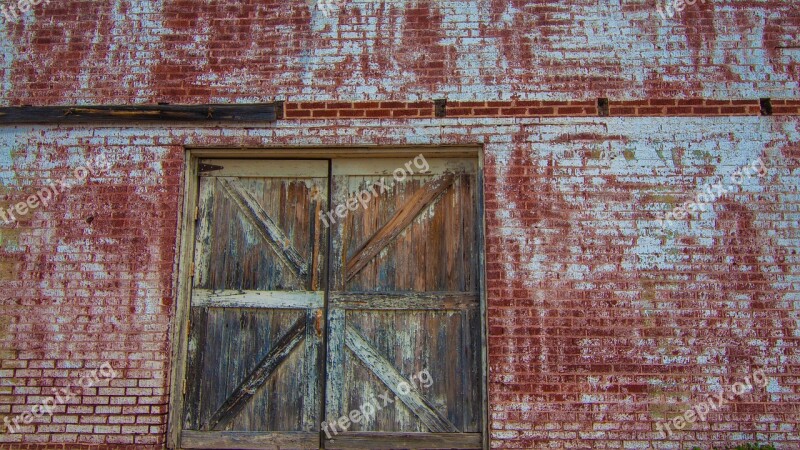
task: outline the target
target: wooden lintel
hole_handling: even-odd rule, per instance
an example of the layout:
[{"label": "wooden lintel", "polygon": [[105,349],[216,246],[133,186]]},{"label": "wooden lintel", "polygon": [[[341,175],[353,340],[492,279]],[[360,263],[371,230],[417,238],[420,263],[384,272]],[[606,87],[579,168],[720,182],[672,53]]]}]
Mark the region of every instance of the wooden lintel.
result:
[{"label": "wooden lintel", "polygon": [[88,106],[24,106],[0,108],[0,125],[19,124],[119,123],[125,123],[138,121],[159,122],[273,122],[277,120],[277,108],[275,103],[262,103],[260,104],[245,104],[159,105],[110,105]]}]

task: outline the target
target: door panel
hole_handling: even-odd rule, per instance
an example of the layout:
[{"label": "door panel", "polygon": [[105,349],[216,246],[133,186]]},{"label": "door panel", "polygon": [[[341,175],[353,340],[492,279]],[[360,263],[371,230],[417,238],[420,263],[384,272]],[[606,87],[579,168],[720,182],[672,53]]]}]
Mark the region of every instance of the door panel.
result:
[{"label": "door panel", "polygon": [[327,259],[327,234],[319,222],[318,212],[327,207],[327,161],[254,161],[212,160],[201,162],[201,171],[188,355],[187,388],[181,444],[187,448],[262,448],[266,445],[300,448],[318,448],[321,401],[321,377],[325,263]]},{"label": "door panel", "polygon": [[[385,395],[375,413],[349,425],[347,430],[329,425],[325,438],[325,448],[394,448],[403,441],[403,448],[481,448],[480,338],[476,206],[476,168],[473,160],[430,160],[430,172],[394,178],[395,171],[409,161],[388,159],[370,162],[333,160],[332,209],[378,184],[386,187],[385,192],[373,191],[371,198],[332,226],[332,247],[331,290],[328,303],[329,331],[325,416],[327,424],[358,410],[377,396]],[[428,386],[412,378],[427,370],[432,380]]]},{"label": "door panel", "polygon": [[[347,258],[343,270],[333,272],[335,286],[346,286],[348,291],[392,292],[401,291],[451,291],[474,292],[478,290],[476,259],[477,231],[475,217],[475,162],[468,159],[438,159],[429,161],[430,171],[426,174],[416,173],[402,181],[395,181],[392,174],[397,167],[401,168],[409,159],[385,159],[370,164],[345,160],[334,160],[333,165],[333,209],[350,197],[384,180],[389,189],[370,200],[367,207],[360,207],[333,227],[339,231],[334,237],[334,253]],[[342,248],[348,250],[343,256]]]},{"label": "door panel", "polygon": [[[423,173],[407,165],[409,158],[376,160],[336,159],[332,161],[266,160],[201,160],[183,414],[180,445],[189,448],[482,448],[481,320],[478,245],[477,168],[474,159],[437,158],[426,161],[430,170]],[[372,404],[374,412],[336,432],[324,427]],[[371,192],[357,208],[352,207],[353,195]],[[416,172],[401,179],[393,179],[397,168]],[[344,218],[335,213],[351,204]],[[427,372],[429,384],[419,377]]]}]

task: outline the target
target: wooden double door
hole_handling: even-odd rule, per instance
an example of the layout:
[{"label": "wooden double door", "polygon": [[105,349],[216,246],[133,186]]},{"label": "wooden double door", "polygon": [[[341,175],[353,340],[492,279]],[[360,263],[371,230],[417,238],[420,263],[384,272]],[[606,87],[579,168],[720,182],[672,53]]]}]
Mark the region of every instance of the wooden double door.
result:
[{"label": "wooden double door", "polygon": [[200,167],[180,444],[181,448],[482,448],[483,396],[476,161],[469,159],[426,158],[422,156],[403,158],[308,160],[201,160]]}]

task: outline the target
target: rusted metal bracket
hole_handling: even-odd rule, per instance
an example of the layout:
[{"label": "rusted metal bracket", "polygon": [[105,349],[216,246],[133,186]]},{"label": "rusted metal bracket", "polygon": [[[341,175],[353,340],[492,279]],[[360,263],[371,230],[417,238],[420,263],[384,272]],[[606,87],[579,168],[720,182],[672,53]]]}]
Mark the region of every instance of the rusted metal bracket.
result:
[{"label": "rusted metal bracket", "polygon": [[598,115],[602,117],[606,117],[609,116],[609,99],[607,98],[598,98],[597,101],[597,105]]},{"label": "rusted metal bracket", "polygon": [[204,173],[225,169],[223,168],[225,167],[216,165],[200,163],[198,167],[198,172],[200,173]]},{"label": "rusted metal bracket", "polygon": [[446,117],[446,106],[447,102],[446,99],[436,99],[434,101],[435,117],[439,118],[443,118]]},{"label": "rusted metal bracket", "polygon": [[761,115],[766,116],[771,116],[773,112],[772,108],[771,99],[772,98],[762,98],[758,101],[760,102]]}]

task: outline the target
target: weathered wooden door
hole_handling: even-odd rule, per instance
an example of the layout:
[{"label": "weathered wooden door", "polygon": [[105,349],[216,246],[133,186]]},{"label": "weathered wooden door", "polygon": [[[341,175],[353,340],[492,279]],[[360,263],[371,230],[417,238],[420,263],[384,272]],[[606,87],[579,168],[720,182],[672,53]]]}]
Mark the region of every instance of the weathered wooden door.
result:
[{"label": "weathered wooden door", "polygon": [[421,159],[408,159],[332,160],[332,210],[350,209],[346,217],[332,224],[332,255],[328,321],[327,384],[323,436],[326,448],[481,448],[482,415],[480,299],[476,161],[463,159]]},{"label": "weathered wooden door", "polygon": [[201,160],[190,313],[190,321],[180,442],[182,448],[481,448],[482,399],[478,224],[476,163],[469,159],[400,159],[309,161]]},{"label": "weathered wooden door", "polygon": [[282,161],[210,160],[201,161],[193,285],[191,297],[190,327],[181,444],[182,448],[318,448],[321,415],[322,361],[324,291],[328,242],[326,229],[320,225],[319,212],[327,207],[328,161]]}]

